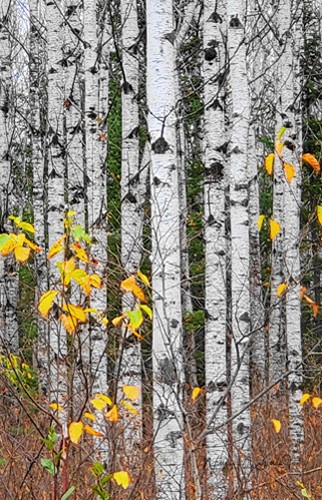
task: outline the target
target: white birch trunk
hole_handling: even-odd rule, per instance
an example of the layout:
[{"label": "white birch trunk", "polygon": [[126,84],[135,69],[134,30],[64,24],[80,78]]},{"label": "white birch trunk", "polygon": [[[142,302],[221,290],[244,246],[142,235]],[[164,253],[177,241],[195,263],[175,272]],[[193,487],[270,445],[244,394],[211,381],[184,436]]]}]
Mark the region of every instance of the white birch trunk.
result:
[{"label": "white birch trunk", "polygon": [[149,0],[147,4],[147,78],[148,126],[152,146],[151,157],[151,201],[152,245],[152,280],[154,304],[153,329],[153,362],[154,380],[153,389],[155,470],[157,490],[156,498],[170,500],[184,498],[185,494],[183,459],[182,385],[183,381],[182,350],[182,321],[180,265],[180,227],[175,118],[176,95],[175,66],[175,51],[173,45],[166,35],[173,33],[173,6],[171,0]]},{"label": "white birch trunk", "polygon": [[[64,192],[65,175],[63,122],[64,88],[64,76],[61,63],[62,59],[62,49],[63,43],[61,26],[62,20],[61,14],[62,8],[61,0],[57,2],[47,4],[46,11],[47,46],[47,65],[48,83],[47,87],[48,99],[48,132],[47,136],[48,158],[48,243],[49,247],[61,237],[63,231],[64,205],[65,207]],[[50,400],[62,404],[67,396],[66,373],[66,359],[67,352],[65,331],[59,321],[51,321],[49,334],[50,346],[49,364],[50,374]],[[49,281],[50,289],[55,289],[59,284],[59,274],[55,263],[61,260],[61,256],[57,255],[51,259],[49,267]]]},{"label": "white birch trunk", "polygon": [[[228,447],[227,430],[224,426],[220,431],[213,431],[211,427],[223,424],[227,418],[227,402],[222,399],[224,393],[227,388],[227,370],[226,347],[227,331],[226,258],[227,250],[225,196],[228,178],[227,163],[222,147],[227,137],[225,126],[225,87],[217,77],[224,68],[225,62],[226,11],[225,1],[220,0],[217,4],[217,21],[213,19],[214,6],[212,1],[206,0],[204,8],[203,43],[204,57],[203,69],[204,89],[204,130],[205,204],[204,208],[205,226],[205,252],[206,256],[205,273],[205,307],[206,311],[205,334],[205,359],[207,402],[207,418],[208,432],[206,441],[208,470],[208,494],[213,498],[225,498],[227,491],[227,476],[223,472],[228,460]],[[214,410],[220,407],[214,422],[212,417]]]},{"label": "white birch trunk", "polygon": [[[246,1],[228,0],[227,5],[228,35],[228,52],[230,63],[230,81],[232,97],[231,111],[232,115],[232,129],[230,155],[230,171],[231,269],[232,323],[231,377],[235,379],[231,390],[232,404],[232,414],[236,415],[249,400],[249,345],[250,323],[249,268],[249,256],[250,250],[249,241],[248,190],[249,174],[247,170],[247,155],[249,124],[249,102],[246,63],[246,50],[244,37],[245,9]],[[243,487],[249,480],[251,452],[250,447],[250,415],[248,409],[233,419],[233,439],[236,480],[236,486]]]}]

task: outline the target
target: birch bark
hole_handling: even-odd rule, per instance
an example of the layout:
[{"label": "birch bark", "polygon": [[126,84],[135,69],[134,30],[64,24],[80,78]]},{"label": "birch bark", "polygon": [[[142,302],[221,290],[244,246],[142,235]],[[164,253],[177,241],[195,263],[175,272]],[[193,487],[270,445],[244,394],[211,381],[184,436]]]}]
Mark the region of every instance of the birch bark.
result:
[{"label": "birch bark", "polygon": [[154,304],[153,329],[153,364],[154,380],[153,389],[154,431],[155,437],[154,444],[157,499],[175,499],[184,498],[184,491],[182,397],[183,368],[182,363],[182,320],[181,297],[180,256],[180,227],[177,158],[175,124],[175,110],[176,106],[175,57],[174,47],[168,35],[173,32],[173,6],[171,0],[148,0],[147,5],[147,82],[148,128],[152,146],[151,157],[151,202],[152,246],[152,280]]},{"label": "birch bark", "polygon": [[249,278],[249,256],[250,250],[249,241],[248,190],[249,174],[247,168],[247,153],[249,126],[249,102],[246,63],[245,30],[244,31],[246,1],[228,0],[227,5],[228,35],[228,52],[230,64],[230,80],[232,100],[231,109],[232,115],[230,157],[230,199],[231,207],[230,211],[231,231],[231,286],[232,308],[232,333],[231,376],[235,379],[231,390],[232,404],[232,414],[236,416],[233,421],[233,441],[236,477],[240,487],[249,481],[250,461],[250,414],[247,410],[238,415],[242,407],[249,399],[249,355],[250,313]]},{"label": "birch bark", "polygon": [[[205,204],[204,208],[205,226],[205,307],[206,311],[205,332],[205,362],[207,397],[207,425],[222,425],[227,418],[227,402],[223,400],[223,394],[227,387],[226,337],[227,333],[226,256],[227,252],[225,191],[228,185],[227,161],[222,147],[227,139],[225,123],[225,86],[224,79],[220,77],[225,69],[225,49],[227,33],[226,16],[226,2],[221,0],[217,3],[216,16],[213,15],[213,1],[207,0],[204,7],[203,44],[204,58],[203,67],[204,89],[204,144],[203,148],[205,172]],[[223,472],[228,460],[228,447],[227,430],[225,427],[219,431],[213,431],[206,436],[209,495],[216,498],[225,498],[227,491],[227,477]],[[215,422],[210,424],[213,412],[220,406]]]}]

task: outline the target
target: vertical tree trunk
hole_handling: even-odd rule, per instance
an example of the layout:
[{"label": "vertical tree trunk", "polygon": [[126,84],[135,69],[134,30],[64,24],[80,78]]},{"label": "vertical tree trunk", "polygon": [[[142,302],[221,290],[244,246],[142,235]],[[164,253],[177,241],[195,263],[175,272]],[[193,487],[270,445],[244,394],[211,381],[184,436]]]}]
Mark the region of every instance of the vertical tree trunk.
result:
[{"label": "vertical tree trunk", "polygon": [[231,376],[234,380],[231,391],[232,405],[232,414],[236,416],[233,421],[233,440],[236,476],[241,487],[249,481],[250,463],[250,417],[249,409],[238,415],[244,404],[249,401],[249,360],[250,308],[249,285],[249,222],[248,207],[249,203],[248,190],[249,174],[247,168],[247,156],[249,125],[249,105],[248,86],[246,66],[246,54],[244,25],[245,21],[245,1],[227,0],[228,37],[228,52],[230,64],[230,81],[232,97],[231,111],[232,115],[232,124],[230,154],[230,198],[231,206],[230,211],[231,233],[231,285],[232,307],[232,341],[231,364]]},{"label": "vertical tree trunk", "polygon": [[[206,255],[205,274],[205,307],[206,311],[205,334],[205,359],[207,402],[207,424],[211,431],[211,426],[223,424],[227,418],[227,402],[222,399],[224,393],[227,388],[227,370],[226,347],[227,323],[226,313],[227,307],[226,257],[227,249],[225,200],[228,177],[227,164],[223,146],[227,138],[225,123],[225,79],[220,77],[225,70],[226,16],[226,6],[223,0],[218,1],[214,17],[213,1],[207,0],[204,7],[203,41],[204,59],[203,67],[204,87],[204,128],[205,206],[204,210],[205,224],[205,251]],[[228,460],[227,428],[223,427],[220,431],[212,431],[207,436],[207,450],[209,495],[216,498],[224,498],[227,493],[227,476],[223,472]],[[220,407],[214,423],[213,412]]]},{"label": "vertical tree trunk", "polygon": [[154,430],[155,436],[154,445],[157,494],[158,499],[178,499],[184,497],[183,443],[182,398],[183,367],[182,362],[182,322],[180,260],[180,224],[175,119],[176,98],[175,91],[175,51],[169,35],[173,32],[173,6],[171,0],[154,0],[147,2],[147,80],[148,128],[152,146],[151,157],[151,213],[152,235],[152,278],[154,305],[153,328],[153,363],[154,379],[153,390]]}]

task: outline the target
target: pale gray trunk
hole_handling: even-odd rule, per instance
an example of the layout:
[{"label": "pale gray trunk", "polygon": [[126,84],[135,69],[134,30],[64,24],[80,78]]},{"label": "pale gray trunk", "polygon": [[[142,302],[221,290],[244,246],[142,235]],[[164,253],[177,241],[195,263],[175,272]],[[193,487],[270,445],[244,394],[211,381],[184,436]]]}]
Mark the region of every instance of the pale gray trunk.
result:
[{"label": "pale gray trunk", "polygon": [[151,212],[152,234],[152,279],[154,306],[153,327],[153,369],[154,373],[153,396],[154,420],[154,445],[157,498],[170,500],[184,498],[185,494],[183,459],[183,441],[182,396],[183,382],[182,347],[182,324],[180,258],[180,225],[176,137],[175,52],[174,47],[168,35],[174,31],[172,1],[155,0],[147,2],[147,79],[148,127],[152,146],[151,157]]},{"label": "pale gray trunk", "polygon": [[[227,360],[226,356],[227,324],[227,306],[226,257],[227,252],[225,192],[228,179],[227,163],[223,148],[227,135],[225,124],[225,85],[219,76],[225,69],[225,39],[227,35],[226,12],[225,2],[221,0],[217,3],[217,19],[213,18],[213,1],[207,0],[204,7],[203,43],[204,59],[203,67],[204,87],[204,147],[205,185],[204,199],[205,235],[205,307],[206,311],[205,330],[205,359],[207,402],[207,423],[209,427],[206,441],[207,451],[209,495],[213,498],[225,498],[227,491],[227,476],[224,471],[228,461],[228,445],[227,430],[225,426],[219,431],[215,431],[211,428],[223,424],[227,418],[227,401],[222,400],[227,386]],[[215,422],[212,421],[213,411],[219,408]]]},{"label": "pale gray trunk", "polygon": [[232,115],[232,130],[230,150],[230,199],[231,207],[230,211],[231,231],[231,290],[232,312],[232,341],[231,364],[231,376],[234,381],[231,389],[232,405],[232,414],[236,416],[233,421],[233,439],[236,479],[240,487],[249,481],[251,452],[250,447],[250,414],[248,409],[238,415],[242,408],[249,400],[249,368],[250,314],[249,277],[249,256],[250,252],[249,237],[249,221],[248,210],[249,198],[248,191],[249,173],[247,169],[247,156],[249,125],[249,106],[248,85],[246,65],[246,50],[244,37],[245,9],[246,1],[228,0],[227,5],[228,35],[228,52],[230,63],[230,82],[232,97],[231,111]]}]

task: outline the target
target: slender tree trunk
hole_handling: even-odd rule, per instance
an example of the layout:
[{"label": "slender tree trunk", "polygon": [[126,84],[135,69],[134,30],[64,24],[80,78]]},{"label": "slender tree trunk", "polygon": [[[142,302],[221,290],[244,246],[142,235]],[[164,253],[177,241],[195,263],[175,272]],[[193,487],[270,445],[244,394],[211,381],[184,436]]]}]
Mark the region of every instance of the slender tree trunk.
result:
[{"label": "slender tree trunk", "polygon": [[185,494],[183,460],[182,384],[184,375],[182,361],[182,324],[180,258],[180,227],[177,158],[175,125],[176,89],[175,74],[175,52],[173,44],[167,35],[173,33],[173,8],[172,1],[155,0],[147,2],[147,79],[148,127],[152,146],[151,157],[151,212],[152,234],[152,278],[154,305],[153,328],[153,369],[154,373],[153,396],[154,420],[154,444],[157,498],[169,500],[183,498]]},{"label": "slender tree trunk", "polygon": [[243,405],[249,401],[249,364],[250,320],[249,271],[250,267],[249,256],[250,252],[249,237],[249,218],[248,211],[249,199],[248,190],[249,174],[247,168],[247,156],[249,125],[249,105],[248,86],[246,66],[246,51],[244,35],[245,11],[246,1],[227,0],[228,37],[228,52],[230,64],[230,81],[232,96],[232,129],[230,153],[230,199],[231,207],[230,211],[231,233],[231,283],[232,305],[232,341],[231,364],[231,376],[235,379],[231,390],[232,406],[232,414],[236,416],[233,421],[233,437],[235,468],[239,488],[246,485],[249,480],[250,464],[250,414],[247,410],[238,415]]},{"label": "slender tree trunk", "polygon": [[[204,211],[205,223],[206,264],[205,304],[206,313],[205,334],[205,360],[207,399],[207,426],[223,424],[227,418],[227,402],[222,399],[224,393],[227,388],[227,375],[226,338],[227,332],[226,257],[227,249],[225,200],[228,177],[227,164],[223,146],[227,138],[225,123],[225,86],[224,79],[219,77],[225,70],[226,20],[226,5],[222,0],[217,3],[216,17],[213,16],[213,2],[208,0],[204,7],[203,45],[204,53],[203,73],[204,81],[204,153],[205,177],[205,207]],[[207,435],[207,450],[209,495],[215,498],[224,498],[227,493],[227,475],[223,472],[228,460],[227,430],[225,427],[219,431],[213,431]],[[213,413],[220,406],[215,422],[211,422]]]}]

